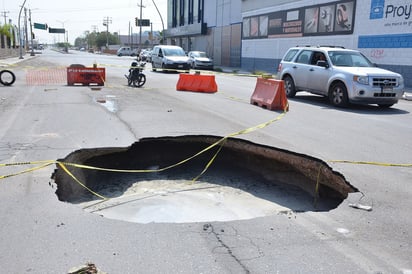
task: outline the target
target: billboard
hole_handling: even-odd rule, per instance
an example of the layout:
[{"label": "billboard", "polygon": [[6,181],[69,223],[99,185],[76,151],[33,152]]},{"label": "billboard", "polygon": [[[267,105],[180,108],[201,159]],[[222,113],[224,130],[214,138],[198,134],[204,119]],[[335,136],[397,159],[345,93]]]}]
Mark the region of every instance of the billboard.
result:
[{"label": "billboard", "polygon": [[297,8],[296,9],[284,10],[255,16],[251,16],[243,18],[243,39],[254,39],[292,37],[328,35],[349,34],[353,33],[355,14],[356,0],[347,1],[339,1],[316,5]]}]

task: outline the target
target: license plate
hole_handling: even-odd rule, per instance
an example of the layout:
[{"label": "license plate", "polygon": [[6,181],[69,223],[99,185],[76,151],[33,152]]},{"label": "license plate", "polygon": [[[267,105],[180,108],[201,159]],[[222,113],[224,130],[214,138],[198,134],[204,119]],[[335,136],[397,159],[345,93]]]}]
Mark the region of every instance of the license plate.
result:
[{"label": "license plate", "polygon": [[183,68],[183,65],[178,65],[178,68]]},{"label": "license plate", "polygon": [[382,91],[382,93],[393,92],[393,87],[382,87],[381,93]]}]

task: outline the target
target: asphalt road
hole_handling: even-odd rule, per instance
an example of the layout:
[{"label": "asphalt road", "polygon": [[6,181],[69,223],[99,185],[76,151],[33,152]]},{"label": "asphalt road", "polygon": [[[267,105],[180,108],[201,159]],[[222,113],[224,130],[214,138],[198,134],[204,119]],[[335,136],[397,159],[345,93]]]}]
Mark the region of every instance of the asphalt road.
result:
[{"label": "asphalt road", "polygon": [[[363,161],[402,164],[412,164],[412,102],[403,100],[390,109],[381,110],[374,106],[356,106],[346,109],[338,109],[330,106],[324,98],[302,93],[290,102],[290,111],[280,120],[262,129],[237,137],[258,143],[285,149],[319,158],[344,175],[360,192],[351,194],[338,208],[325,212],[278,213],[268,216],[243,220],[213,222],[155,223],[144,224],[110,219],[84,211],[80,206],[57,201],[56,186],[50,181],[55,165],[0,180],[0,264],[2,273],[66,273],[70,268],[91,262],[104,272],[113,273],[412,273],[412,198],[412,168],[401,167],[336,163],[331,160]],[[97,55],[81,52],[66,54],[47,51],[8,67],[16,73],[17,81],[12,87],[0,87],[0,163],[25,162],[60,159],[77,149],[103,147],[125,147],[144,137],[174,136],[197,134],[224,136],[269,121],[281,113],[264,109],[248,103],[256,82],[256,78],[226,74],[215,75],[219,91],[214,94],[175,91],[178,74],[146,71],[147,81],[143,88],[128,88],[124,76],[133,58]],[[93,90],[88,87],[70,87],[66,85],[65,68],[71,64],[83,64],[90,67],[94,62],[106,68],[107,84],[100,90]],[[12,174],[31,166],[0,167],[0,175]],[[351,208],[349,204],[358,202],[372,207],[372,211]]]}]

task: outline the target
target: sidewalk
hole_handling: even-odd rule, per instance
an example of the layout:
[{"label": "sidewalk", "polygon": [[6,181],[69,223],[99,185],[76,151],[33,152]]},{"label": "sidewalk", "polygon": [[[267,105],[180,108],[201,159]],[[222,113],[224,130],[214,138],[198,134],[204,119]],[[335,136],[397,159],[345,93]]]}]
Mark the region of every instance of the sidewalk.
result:
[{"label": "sidewalk", "polygon": [[35,56],[31,56],[30,53],[25,53],[27,54],[23,54],[23,59],[19,59],[21,58],[19,56],[15,57],[6,58],[2,59],[0,59],[0,67],[6,67],[12,65],[13,65],[22,61],[30,59],[36,57],[36,54]]}]

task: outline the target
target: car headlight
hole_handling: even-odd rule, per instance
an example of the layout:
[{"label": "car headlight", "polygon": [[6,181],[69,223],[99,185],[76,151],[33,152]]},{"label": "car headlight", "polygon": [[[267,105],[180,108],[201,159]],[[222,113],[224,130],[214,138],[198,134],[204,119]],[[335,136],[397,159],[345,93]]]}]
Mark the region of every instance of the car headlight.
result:
[{"label": "car headlight", "polygon": [[403,86],[404,84],[404,78],[401,76],[400,76],[398,84],[399,87],[399,85]]},{"label": "car headlight", "polygon": [[367,76],[354,76],[353,79],[354,81],[359,83],[361,84],[368,85],[369,83],[369,77]]}]

